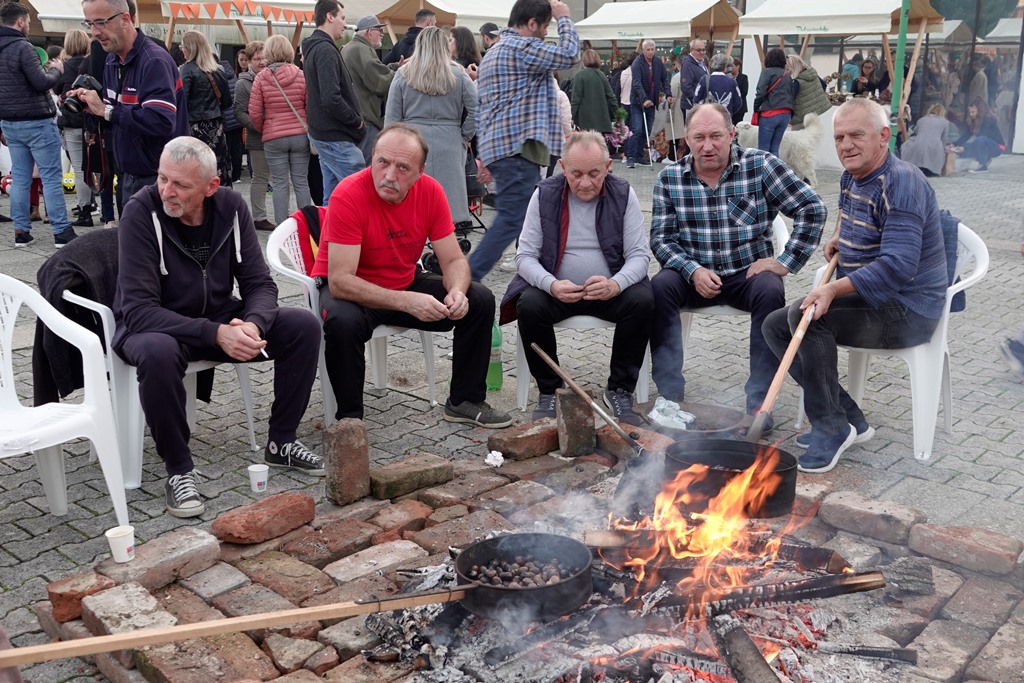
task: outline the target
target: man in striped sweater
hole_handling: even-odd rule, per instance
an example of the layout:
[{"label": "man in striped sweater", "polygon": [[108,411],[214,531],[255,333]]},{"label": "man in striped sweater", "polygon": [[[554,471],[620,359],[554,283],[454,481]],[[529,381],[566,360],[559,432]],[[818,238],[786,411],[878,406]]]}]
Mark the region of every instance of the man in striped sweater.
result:
[{"label": "man in striped sweater", "polygon": [[801,302],[768,315],[762,328],[767,343],[781,359],[806,308],[814,306],[813,318],[789,372],[805,391],[805,406],[813,431],[797,439],[797,445],[807,449],[797,464],[801,472],[829,472],[849,445],[869,440],[873,432],[859,406],[838,383],[837,345],[871,348],[907,348],[929,340],[941,316],[948,279],[937,197],[920,170],[891,154],[887,146],[891,135],[886,110],[870,100],[856,98],[841,105],[834,118],[834,136],[837,152],[844,169],[839,202],[840,220],[835,234],[823,245],[826,259],[839,252],[836,280],[816,286]]}]

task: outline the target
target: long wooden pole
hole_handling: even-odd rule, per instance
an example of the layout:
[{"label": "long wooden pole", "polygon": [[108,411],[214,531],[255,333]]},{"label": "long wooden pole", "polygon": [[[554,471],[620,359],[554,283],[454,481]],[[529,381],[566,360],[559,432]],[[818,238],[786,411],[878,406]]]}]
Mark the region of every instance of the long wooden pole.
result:
[{"label": "long wooden pole", "polygon": [[326,619],[341,619],[380,612],[462,600],[472,588],[428,592],[410,596],[360,602],[349,602],[255,614],[210,621],[137,631],[13,649],[0,652],[0,669],[61,659],[169,643],[254,629],[261,629]]}]

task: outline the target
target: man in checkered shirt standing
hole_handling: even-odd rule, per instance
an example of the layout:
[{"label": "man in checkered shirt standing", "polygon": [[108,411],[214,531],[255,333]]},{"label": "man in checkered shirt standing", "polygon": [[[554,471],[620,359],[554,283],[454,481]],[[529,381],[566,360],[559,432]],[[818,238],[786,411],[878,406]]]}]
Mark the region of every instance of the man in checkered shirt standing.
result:
[{"label": "man in checkered shirt standing", "polygon": [[[778,158],[766,152],[734,146],[735,131],[728,111],[719,103],[705,103],[690,109],[686,137],[690,152],[680,163],[667,167],[659,175],[653,190],[651,249],[663,269],[652,279],[655,297],[655,317],[651,341],[653,377],[663,398],[682,402],[685,388],[679,308],[695,308],[725,304],[751,313],[750,342],[750,375],[745,387],[747,412],[753,414],[761,407],[779,363],[762,335],[761,326],[767,314],[786,305],[783,277],[802,268],[819,243],[827,211],[820,197]],[[779,212],[793,219],[792,234],[781,254],[774,254],[772,222]]]},{"label": "man in checkered shirt standing", "polygon": [[[477,111],[478,157],[482,166],[480,180],[488,184],[492,175],[496,186],[496,218],[469,258],[473,281],[479,281],[490,271],[505,249],[520,233],[528,206],[542,169],[548,166],[551,156],[560,156],[564,139],[559,116],[555,73],[573,66],[578,60],[579,40],[567,5],[559,0],[517,0],[510,13],[509,26],[501,31],[499,42],[488,49],[480,65],[477,83],[479,102]],[[546,43],[545,39],[552,17],[557,21],[558,43]]]}]

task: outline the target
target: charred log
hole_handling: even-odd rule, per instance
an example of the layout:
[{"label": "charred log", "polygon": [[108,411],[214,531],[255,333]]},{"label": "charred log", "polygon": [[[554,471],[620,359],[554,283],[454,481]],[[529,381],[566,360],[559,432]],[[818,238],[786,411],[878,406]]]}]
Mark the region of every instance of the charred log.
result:
[{"label": "charred log", "polygon": [[780,679],[765,660],[760,651],[735,617],[727,614],[722,614],[712,618],[709,622],[709,627],[722,657],[727,663],[738,683],[779,683]]},{"label": "charred log", "polygon": [[484,656],[484,661],[488,666],[495,668],[530,650],[546,643],[553,639],[582,627],[593,621],[599,610],[591,609],[576,613],[564,618],[543,624],[526,635],[508,644],[491,649]]},{"label": "charred log", "polygon": [[859,656],[869,658],[888,659],[916,665],[918,661],[917,651],[909,648],[896,648],[874,647],[844,645],[825,643],[820,643],[817,647],[818,651],[827,654],[841,654]]}]

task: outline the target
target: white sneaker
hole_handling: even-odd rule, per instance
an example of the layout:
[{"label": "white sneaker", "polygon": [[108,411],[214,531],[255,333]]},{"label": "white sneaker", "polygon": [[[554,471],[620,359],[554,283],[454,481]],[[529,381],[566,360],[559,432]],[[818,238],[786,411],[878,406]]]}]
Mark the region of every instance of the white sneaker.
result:
[{"label": "white sneaker", "polygon": [[502,262],[499,266],[499,271],[506,272],[515,273],[517,269],[516,263],[514,257]]},{"label": "white sneaker", "polygon": [[114,229],[118,227],[118,225],[117,221],[112,220],[110,221],[106,221],[104,224],[104,229]]}]

